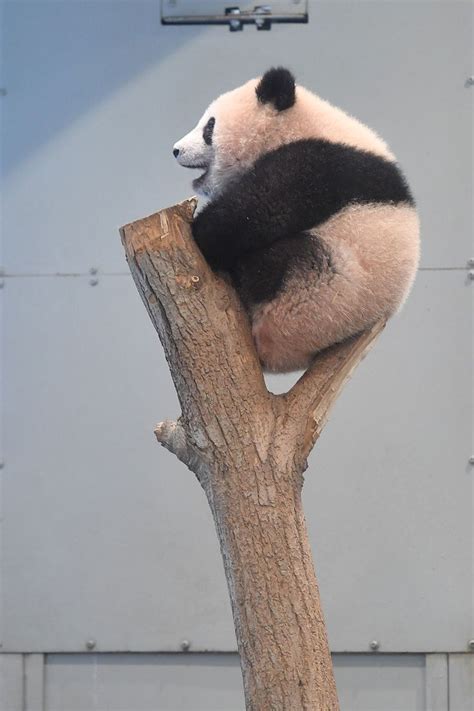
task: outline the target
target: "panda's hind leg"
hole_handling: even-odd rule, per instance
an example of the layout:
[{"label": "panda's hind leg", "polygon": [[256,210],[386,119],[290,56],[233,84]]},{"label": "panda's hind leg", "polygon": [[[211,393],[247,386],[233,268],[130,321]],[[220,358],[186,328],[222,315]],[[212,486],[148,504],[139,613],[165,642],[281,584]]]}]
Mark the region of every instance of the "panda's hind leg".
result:
[{"label": "panda's hind leg", "polygon": [[[271,298],[254,305],[250,311],[252,319],[252,334],[262,366],[265,370],[276,372],[287,372],[307,368],[316,353],[340,335],[331,323],[333,308],[327,306],[335,295],[334,284],[338,276],[332,253],[327,244],[315,234],[305,233],[279,243],[279,256],[286,255],[284,275],[279,281],[279,288],[273,292]],[[265,272],[271,266],[271,272],[275,274],[275,265],[265,264]]]},{"label": "panda's hind leg", "polygon": [[281,287],[271,300],[254,306],[251,310],[252,332],[256,348],[263,368],[272,372],[288,372],[307,368],[318,352],[358,332],[377,319],[377,315],[367,308],[368,299],[366,290],[362,288],[363,283],[362,270],[351,249],[337,249],[334,244],[329,245],[314,233],[310,237],[311,245],[298,243],[300,259],[294,260],[282,283]]}]

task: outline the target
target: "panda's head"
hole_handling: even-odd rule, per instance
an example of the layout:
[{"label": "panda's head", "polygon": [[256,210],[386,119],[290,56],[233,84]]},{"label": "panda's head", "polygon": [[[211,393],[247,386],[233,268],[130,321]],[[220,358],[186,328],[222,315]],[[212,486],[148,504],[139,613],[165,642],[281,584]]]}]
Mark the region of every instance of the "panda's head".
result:
[{"label": "panda's head", "polygon": [[296,101],[296,90],[294,77],[286,68],[273,68],[266,72],[262,78],[252,80],[234,90],[220,96],[209,106],[195,128],[174,145],[173,153],[180,165],[204,171],[193,182],[193,187],[198,193],[212,198],[222,191],[243,171],[249,168],[260,155],[294,139],[291,124],[291,110]]}]

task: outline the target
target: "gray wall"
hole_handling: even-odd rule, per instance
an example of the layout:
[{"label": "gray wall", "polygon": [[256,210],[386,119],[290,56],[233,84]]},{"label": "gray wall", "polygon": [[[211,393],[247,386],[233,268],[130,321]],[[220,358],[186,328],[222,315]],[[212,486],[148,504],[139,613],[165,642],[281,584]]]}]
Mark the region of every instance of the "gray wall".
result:
[{"label": "gray wall", "polygon": [[[178,413],[178,404],[161,350],[126,268],[116,227],[189,195],[188,174],[173,163],[170,146],[193,125],[214,96],[277,63],[290,64],[301,82],[366,121],[387,139],[403,165],[418,200],[423,228],[422,265],[412,297],[346,388],[312,457],[305,485],[305,505],[344,711],[435,709],[470,709],[473,658],[467,644],[473,636],[472,518],[472,287],[466,267],[472,251],[472,90],[464,82],[472,72],[472,3],[463,2],[310,1],[311,24],[231,34],[223,28],[161,27],[156,0],[56,2],[1,2],[2,47],[0,115],[2,163],[1,222],[5,276],[2,293],[4,356],[2,388],[3,424],[1,486],[2,507],[0,707],[65,711],[242,709],[241,685],[235,654],[235,639],[216,537],[202,492],[188,470],[153,442],[153,422]],[[198,655],[175,655],[185,637]],[[269,378],[272,389],[286,390],[290,378]],[[372,639],[380,641],[380,654],[367,654]],[[96,654],[85,653],[87,640],[94,640]]]}]

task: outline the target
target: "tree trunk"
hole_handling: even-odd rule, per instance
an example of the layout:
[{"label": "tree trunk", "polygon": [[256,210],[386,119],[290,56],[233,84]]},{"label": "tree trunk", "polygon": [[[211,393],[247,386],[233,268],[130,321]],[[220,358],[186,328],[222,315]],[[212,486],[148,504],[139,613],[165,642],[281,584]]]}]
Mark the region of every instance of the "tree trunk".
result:
[{"label": "tree trunk", "polygon": [[382,323],[353,339],[323,352],[288,393],[276,396],[267,391],[249,327],[247,316],[232,286],[212,272],[192,239],[190,225],[197,201],[192,199],[121,228],[121,235],[132,275],[164,348],[183,412],[177,422],[165,421],[156,426],[156,438],[195,473],[206,494],[217,529],[231,601],[244,682],[246,708],[250,711],[338,711],[338,703],[330,653],[301,502],[301,489],[308,456],[326,420],[328,411],[349,376],[383,327]]}]

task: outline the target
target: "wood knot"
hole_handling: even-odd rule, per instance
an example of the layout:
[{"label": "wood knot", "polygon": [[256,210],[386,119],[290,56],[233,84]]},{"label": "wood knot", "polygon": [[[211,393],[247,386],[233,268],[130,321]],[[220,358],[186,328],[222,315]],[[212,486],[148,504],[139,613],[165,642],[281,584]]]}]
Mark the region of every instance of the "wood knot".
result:
[{"label": "wood knot", "polygon": [[201,284],[201,277],[197,275],[192,275],[186,274],[188,275],[176,275],[175,279],[178,286],[188,289],[193,288],[199,287]]}]

